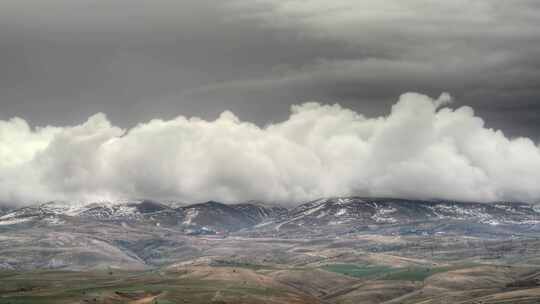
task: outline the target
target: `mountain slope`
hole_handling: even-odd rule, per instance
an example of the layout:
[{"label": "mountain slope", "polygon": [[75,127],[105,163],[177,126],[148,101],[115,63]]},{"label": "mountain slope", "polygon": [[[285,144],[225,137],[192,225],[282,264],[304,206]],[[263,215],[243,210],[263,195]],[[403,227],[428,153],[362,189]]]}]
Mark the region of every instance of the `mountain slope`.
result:
[{"label": "mountain slope", "polygon": [[338,197],[321,199],[305,203],[291,210],[276,206],[269,206],[255,202],[229,205],[214,201],[174,208],[158,202],[147,200],[116,203],[102,202],[83,205],[64,202],[51,202],[40,205],[11,210],[0,216],[0,227],[10,227],[14,225],[56,225],[68,222],[115,222],[119,224],[165,226],[190,234],[203,234],[228,233],[237,231],[254,232],[314,234],[339,234],[376,229],[394,234],[451,232],[468,233],[489,233],[493,234],[540,230],[540,211],[530,204],[503,202],[489,204],[472,202],[432,201],[380,198]]},{"label": "mountain slope", "polygon": [[[370,260],[371,254],[388,251],[383,260],[394,260],[393,256],[402,249],[412,254],[406,260],[430,253],[440,240],[451,240],[452,248],[443,247],[445,254],[452,254],[461,258],[475,253],[469,246],[486,253],[483,258],[494,258],[508,251],[513,259],[514,247],[511,243],[490,243],[533,239],[531,247],[517,248],[515,254],[530,254],[530,264],[540,260],[535,250],[537,237],[540,232],[540,213],[531,205],[519,203],[497,203],[491,204],[375,198],[343,197],[315,200],[289,210],[253,202],[229,205],[213,201],[183,207],[175,208],[153,201],[139,201],[112,203],[104,202],[83,205],[55,202],[12,210],[0,216],[0,268],[18,269],[47,268],[91,268],[116,267],[143,268],[147,266],[163,265],[200,258],[235,259],[235,263],[279,261],[285,260],[294,264],[316,263],[321,260],[338,258],[344,261],[358,261],[357,252],[364,251],[360,258]],[[219,238],[195,237],[206,234],[220,234]],[[320,246],[324,242],[333,243],[326,248]],[[296,249],[293,242],[298,242]]]},{"label": "mountain slope", "polygon": [[67,222],[107,222],[128,223],[132,225],[154,225],[171,227],[191,233],[203,233],[230,232],[251,227],[269,218],[281,217],[286,215],[287,209],[280,207],[267,207],[262,205],[249,203],[230,205],[212,201],[183,207],[173,208],[155,201],[144,200],[140,201],[113,203],[109,202],[99,202],[87,204],[76,204],[64,202],[51,202],[39,205],[12,210],[0,215],[0,226],[10,226],[18,224],[33,225],[59,224]]},{"label": "mountain slope", "polygon": [[213,201],[208,202],[180,208],[184,215],[183,225],[197,226],[216,231],[234,231],[254,226],[265,219],[272,216],[278,215],[279,211],[252,204],[248,204],[228,205]]},{"label": "mountain slope", "polygon": [[469,202],[431,201],[379,198],[343,197],[339,198],[328,198],[312,201],[301,205],[291,210],[286,218],[271,225],[267,225],[263,229],[272,229],[279,232],[320,233],[342,233],[365,230],[375,227],[379,229],[389,227],[411,227],[411,229],[421,228],[422,224],[429,223],[430,228],[439,228],[443,230],[456,229],[451,227],[450,223],[468,223],[473,230],[475,225],[491,227],[494,233],[498,231],[497,227],[516,226],[534,228],[540,223],[540,212],[531,205],[522,203],[496,203],[490,204]]}]

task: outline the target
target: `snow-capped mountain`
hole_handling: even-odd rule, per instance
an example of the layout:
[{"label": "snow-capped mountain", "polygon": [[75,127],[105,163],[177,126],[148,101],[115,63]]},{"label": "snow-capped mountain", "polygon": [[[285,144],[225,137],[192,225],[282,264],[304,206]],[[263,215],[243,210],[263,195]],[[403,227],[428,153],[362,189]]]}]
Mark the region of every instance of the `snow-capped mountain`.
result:
[{"label": "snow-capped mountain", "polygon": [[199,256],[201,249],[216,241],[199,235],[214,235],[218,238],[232,236],[231,240],[246,238],[294,238],[302,241],[312,239],[316,242],[320,239],[345,239],[350,235],[352,241],[367,235],[389,236],[407,239],[468,236],[472,239],[514,239],[536,237],[540,234],[540,211],[532,205],[520,203],[494,203],[490,204],[441,201],[428,201],[396,199],[350,197],[337,197],[311,201],[289,210],[284,208],[253,202],[229,205],[214,201],[179,207],[148,200],[113,202],[99,202],[88,204],[53,202],[8,211],[0,217],[0,241],[3,245],[0,257],[0,268],[13,269],[99,267],[103,265],[127,265],[134,268],[143,267],[148,264],[157,265]]},{"label": "snow-capped mountain", "polygon": [[[256,202],[229,205],[213,201],[176,208],[154,201],[148,200],[117,202],[99,202],[88,204],[82,204],[62,202],[50,202],[41,205],[12,210],[0,216],[0,227],[10,227],[16,225],[59,225],[67,223],[92,222],[105,222],[111,224],[145,225],[169,227],[183,233],[200,234],[228,233],[237,231],[263,233],[287,233],[291,232],[323,234],[328,233],[336,234],[369,229],[392,229],[390,227],[410,227],[398,231],[416,231],[416,226],[440,227],[431,231],[465,229],[462,223],[468,223],[466,230],[474,226],[491,227],[492,231],[500,231],[501,227],[514,226],[520,229],[534,229],[540,222],[540,211],[534,206],[530,204],[502,202],[489,204],[470,202],[432,201],[397,199],[349,197],[338,197],[321,199],[305,203],[291,210],[276,206],[271,206]],[[449,222],[454,226],[450,229]]]},{"label": "snow-capped mountain", "polygon": [[266,207],[260,204],[247,203],[234,205],[228,205],[214,201],[175,208],[152,200],[140,200],[142,201],[112,202],[99,202],[84,204],[61,202],[51,202],[35,206],[26,207],[10,211],[0,216],[0,226],[9,226],[19,224],[57,225],[69,222],[87,222],[91,221],[137,225],[168,226],[195,233],[206,233],[229,232],[251,227],[267,219],[282,216],[287,213],[287,209],[280,207]]},{"label": "snow-capped mountain", "polygon": [[172,208],[158,202],[147,200],[143,200],[141,201],[137,201],[117,204],[111,203],[93,203],[85,206],[83,210],[80,211],[78,215],[81,217],[93,218],[107,220],[117,219],[124,220],[132,220],[144,218],[144,215],[157,213],[165,211],[171,211]]},{"label": "snow-capped mountain", "polygon": [[288,213],[288,209],[284,207],[275,205],[268,205],[260,202],[252,201],[231,205],[236,209],[244,213],[247,217],[251,218],[255,222],[262,222],[269,219],[277,219],[281,218],[286,217]]},{"label": "snow-capped mountain", "polygon": [[252,227],[268,219],[278,218],[288,213],[287,208],[272,206],[268,207],[261,204],[253,202],[228,205],[214,201],[210,201],[205,203],[192,205],[180,208],[184,215],[183,225],[197,226],[214,231],[234,231]]},{"label": "snow-capped mountain", "polygon": [[41,220],[48,220],[54,222],[58,222],[60,217],[69,216],[76,216],[85,208],[75,203],[59,202],[49,202],[36,206],[26,207],[14,210],[11,210],[0,216],[0,226],[5,226]]},{"label": "snow-capped mountain", "polygon": [[521,203],[513,203],[501,202],[492,204],[468,202],[434,201],[378,198],[344,197],[321,199],[305,203],[289,211],[287,218],[270,225],[265,226],[264,229],[273,229],[277,231],[306,231],[311,232],[330,231],[343,232],[352,230],[357,231],[371,227],[412,226],[421,223],[429,223],[436,224],[452,222],[466,222],[476,224],[493,226],[516,225],[535,225],[540,224],[540,212],[532,205]]},{"label": "snow-capped mountain", "polygon": [[55,201],[49,202],[35,206],[26,207],[10,211],[0,217],[0,225],[5,225],[10,222],[25,222],[56,218],[68,219],[71,218],[91,218],[105,220],[119,218],[123,219],[136,218],[142,214],[141,210],[148,204],[144,201],[140,202],[123,203],[99,202],[87,204],[83,203]]}]

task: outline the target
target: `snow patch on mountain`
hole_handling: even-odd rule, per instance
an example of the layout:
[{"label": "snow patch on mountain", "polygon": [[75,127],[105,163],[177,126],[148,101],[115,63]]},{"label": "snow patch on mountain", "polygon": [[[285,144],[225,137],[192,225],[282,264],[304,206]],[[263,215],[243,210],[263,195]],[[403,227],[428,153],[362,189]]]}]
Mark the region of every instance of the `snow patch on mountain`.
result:
[{"label": "snow patch on mountain", "polygon": [[26,222],[30,221],[34,219],[34,217],[27,217],[25,218],[10,218],[4,219],[0,218],[0,226],[4,226],[17,224]]},{"label": "snow patch on mountain", "polygon": [[396,223],[397,221],[398,220],[393,217],[389,215],[394,213],[398,210],[392,207],[380,207],[376,205],[375,212],[371,217],[375,222],[380,223]]},{"label": "snow patch on mountain", "polygon": [[188,209],[185,219],[182,224],[189,225],[195,224],[194,219],[199,215],[199,211],[197,209],[191,208],[193,209]]},{"label": "snow patch on mountain", "polygon": [[338,210],[335,214],[337,216],[342,216],[347,214],[348,210],[346,208],[342,208]]},{"label": "snow patch on mountain", "polygon": [[303,212],[303,214],[307,216],[308,215],[309,215],[313,214],[322,209],[326,207],[326,204],[322,204],[316,207]]}]

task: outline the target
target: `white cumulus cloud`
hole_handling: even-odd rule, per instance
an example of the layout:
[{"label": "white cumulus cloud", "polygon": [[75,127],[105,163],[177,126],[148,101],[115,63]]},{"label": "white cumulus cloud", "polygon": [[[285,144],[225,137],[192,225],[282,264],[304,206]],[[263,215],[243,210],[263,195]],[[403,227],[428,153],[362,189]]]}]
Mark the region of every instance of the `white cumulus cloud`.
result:
[{"label": "white cumulus cloud", "polygon": [[262,127],[240,120],[231,112],[223,112],[217,120],[210,121],[180,116],[171,120],[153,120],[125,130],[111,124],[104,114],[96,114],[79,126],[31,128],[26,121],[18,118],[0,122],[0,203],[29,204],[51,200],[112,200],[120,198],[136,198],[175,199],[191,202],[213,199],[229,202],[252,199],[292,203],[325,196],[385,196],[428,199],[435,198],[482,201],[513,200],[537,202],[540,198],[540,147],[528,138],[509,139],[500,131],[485,128],[483,121],[468,107],[453,109],[445,106],[452,100],[447,93],[436,99],[416,93],[406,93],[401,96],[387,117],[369,118],[338,105],[327,105],[311,102],[291,107],[290,117],[285,121]]}]

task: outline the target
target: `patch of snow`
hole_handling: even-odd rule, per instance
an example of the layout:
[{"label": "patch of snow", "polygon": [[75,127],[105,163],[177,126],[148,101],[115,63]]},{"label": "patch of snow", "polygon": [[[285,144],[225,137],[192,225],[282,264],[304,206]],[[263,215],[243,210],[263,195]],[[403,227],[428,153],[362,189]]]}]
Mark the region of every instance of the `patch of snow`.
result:
[{"label": "patch of snow", "polygon": [[48,217],[44,218],[44,220],[47,224],[55,226],[65,224],[65,221],[62,220],[57,217],[51,216],[52,217]]},{"label": "patch of snow", "polygon": [[354,202],[354,200],[349,198],[338,198],[335,203],[339,205],[350,204],[352,202]]},{"label": "patch of snow", "polygon": [[377,214],[378,213],[382,215],[394,213],[398,210],[392,207],[388,207],[386,208],[380,208],[377,210]]},{"label": "patch of snow", "polygon": [[24,218],[16,218],[12,219],[0,220],[0,225],[4,226],[7,225],[11,225],[20,223],[27,222],[33,219],[33,217],[28,217]]},{"label": "patch of snow", "polygon": [[68,263],[65,261],[61,259],[54,258],[50,260],[47,266],[47,267],[52,268],[59,268],[67,265]]},{"label": "patch of snow", "polygon": [[331,221],[327,224],[330,225],[337,225],[342,224],[346,221]]},{"label": "patch of snow", "polygon": [[381,214],[376,213],[371,217],[375,222],[380,223],[396,223],[397,221],[395,218],[386,216],[381,216]]},{"label": "patch of snow", "polygon": [[375,222],[380,223],[396,223],[397,221],[396,219],[388,215],[395,213],[398,210],[392,207],[379,207],[375,203],[376,209],[376,211],[371,217]]},{"label": "patch of snow", "polygon": [[39,208],[42,211],[46,213],[50,213],[58,215],[62,214],[69,216],[77,216],[86,209],[89,204],[85,203],[75,202],[70,202],[54,201],[56,202],[51,202],[40,205]]},{"label": "patch of snow", "polygon": [[338,210],[335,214],[337,216],[341,216],[347,214],[348,210],[346,208],[342,208]]},{"label": "patch of snow", "polygon": [[486,221],[481,222],[487,224],[488,224],[492,226],[496,226],[500,224],[500,222],[496,220],[488,220]]},{"label": "patch of snow", "polygon": [[197,209],[192,208],[187,211],[186,218],[183,222],[183,224],[190,225],[194,223],[194,219],[198,216],[199,212]]},{"label": "patch of snow", "polygon": [[308,209],[308,210],[303,212],[304,215],[310,215],[324,208],[325,206],[326,208],[326,204],[322,204],[314,208]]},{"label": "patch of snow", "polygon": [[504,210],[508,212],[515,213],[521,213],[513,207],[508,205],[500,204],[495,204],[494,207]]},{"label": "patch of snow", "polygon": [[256,225],[255,228],[259,228],[262,227],[267,226],[274,223],[274,221],[269,221],[267,222],[263,222]]},{"label": "patch of snow", "polygon": [[21,212],[21,210],[17,210],[10,213],[4,215],[0,217],[0,221],[4,220],[11,219],[18,217],[25,214],[24,212]]},{"label": "patch of snow", "polygon": [[315,217],[320,218],[322,218],[327,215],[327,212],[325,211],[323,211]]},{"label": "patch of snow", "polygon": [[119,205],[115,212],[115,216],[124,217],[129,217],[134,215],[138,213],[137,209],[135,206]]},{"label": "patch of snow", "polygon": [[462,220],[474,218],[478,219],[481,222],[486,222],[494,219],[493,217],[480,208],[463,208],[459,206],[455,205],[446,205],[440,204],[442,205],[437,205],[431,208],[434,212],[438,218],[443,219],[448,219],[446,218]]},{"label": "patch of snow", "polygon": [[517,221],[509,220],[505,220],[504,223],[507,224],[525,225],[535,225],[540,224],[540,220],[523,220]]},{"label": "patch of snow", "polygon": [[282,226],[289,223],[296,221],[303,218],[306,215],[302,214],[289,220],[278,224],[275,228],[275,230],[279,231]]}]

